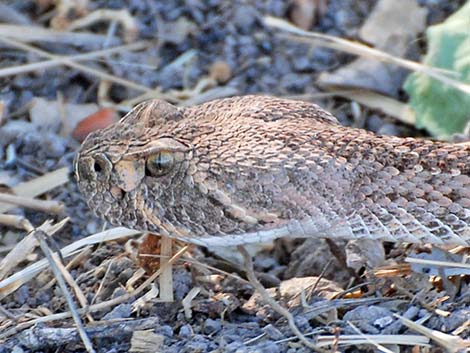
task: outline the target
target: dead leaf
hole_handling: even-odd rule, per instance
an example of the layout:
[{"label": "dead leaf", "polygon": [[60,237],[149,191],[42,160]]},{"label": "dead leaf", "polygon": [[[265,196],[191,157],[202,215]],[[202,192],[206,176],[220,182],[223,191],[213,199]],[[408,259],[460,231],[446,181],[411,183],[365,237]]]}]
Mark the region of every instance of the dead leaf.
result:
[{"label": "dead leaf", "polygon": [[160,266],[161,243],[160,242],[161,237],[151,233],[148,233],[139,245],[137,258],[140,266],[149,274],[153,274]]},{"label": "dead leaf", "polygon": [[396,99],[382,95],[372,91],[360,90],[356,89],[354,90],[345,90],[331,91],[332,94],[344,97],[375,110],[378,110],[398,120],[403,123],[414,126],[416,119],[415,113],[414,112],[409,105],[401,102]]},{"label": "dead leaf", "polygon": [[385,260],[385,252],[383,246],[383,242],[375,240],[367,239],[362,239],[356,240],[349,241],[346,247],[347,264],[349,268],[352,268],[357,271],[362,267],[373,268],[377,267],[383,264]]},{"label": "dead leaf", "polygon": [[[369,17],[360,30],[361,38],[365,41],[374,44],[376,48],[397,56],[402,57],[410,50],[418,34],[425,30],[427,10],[418,6],[417,0],[380,0]],[[397,96],[408,72],[398,67],[387,65],[374,59],[360,58],[347,65],[331,73],[326,72],[319,75],[318,84],[327,88],[351,88],[366,89],[392,96]],[[383,22],[386,17],[385,25]]]},{"label": "dead leaf", "polygon": [[96,104],[77,104],[67,103],[63,104],[56,101],[49,101],[42,98],[34,98],[31,103],[29,112],[31,122],[39,128],[44,129],[51,129],[58,131],[62,124],[62,133],[65,135],[69,135],[73,128],[84,118],[97,111],[98,107]]},{"label": "dead leaf", "polygon": [[416,1],[404,0],[383,0],[379,1],[366,21],[359,31],[359,35],[361,39],[373,45],[377,48],[383,49],[390,53],[400,56],[404,54],[409,44],[409,40],[415,37],[425,29],[426,25],[427,10],[419,6]]},{"label": "dead leaf", "polygon": [[[280,288],[271,288],[267,289],[268,294],[275,299],[285,303],[286,307],[290,309],[302,305],[302,295],[308,303],[312,296],[319,296],[329,300],[333,299],[340,293],[344,291],[336,282],[314,276],[308,277],[295,277],[281,282]],[[250,311],[257,311],[260,305],[265,305],[265,304],[260,294],[256,293],[243,305],[243,309]]]},{"label": "dead leaf", "polygon": [[72,137],[76,139],[77,141],[82,142],[88,135],[90,133],[97,130],[102,129],[114,123],[118,120],[117,115],[115,110],[111,108],[104,108],[97,111],[86,117],[78,123],[72,133]]}]

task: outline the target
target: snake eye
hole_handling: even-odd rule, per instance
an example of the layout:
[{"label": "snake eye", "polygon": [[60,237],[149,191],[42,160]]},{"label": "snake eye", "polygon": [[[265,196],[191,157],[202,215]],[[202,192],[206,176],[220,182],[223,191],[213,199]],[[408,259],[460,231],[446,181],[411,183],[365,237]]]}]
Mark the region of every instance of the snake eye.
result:
[{"label": "snake eye", "polygon": [[162,176],[168,173],[171,169],[174,163],[174,159],[173,154],[167,151],[161,151],[157,153],[148,157],[146,161],[146,171],[148,171],[147,175],[157,177]]}]

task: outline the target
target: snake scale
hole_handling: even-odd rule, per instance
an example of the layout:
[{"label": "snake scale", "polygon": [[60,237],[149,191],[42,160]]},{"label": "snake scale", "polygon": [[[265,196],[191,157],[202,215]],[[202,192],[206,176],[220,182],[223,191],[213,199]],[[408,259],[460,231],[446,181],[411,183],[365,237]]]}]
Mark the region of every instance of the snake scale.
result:
[{"label": "snake scale", "polygon": [[470,245],[470,143],[454,143],[379,135],[363,130],[340,125],[334,116],[312,103],[262,96],[242,96],[217,100],[191,107],[179,108],[158,99],[141,103],[116,124],[90,134],[83,144],[76,158],[76,172],[79,188],[96,214],[113,224],[161,234],[203,246],[230,246],[270,240],[282,237],[323,237],[335,239],[373,239],[396,242]]}]

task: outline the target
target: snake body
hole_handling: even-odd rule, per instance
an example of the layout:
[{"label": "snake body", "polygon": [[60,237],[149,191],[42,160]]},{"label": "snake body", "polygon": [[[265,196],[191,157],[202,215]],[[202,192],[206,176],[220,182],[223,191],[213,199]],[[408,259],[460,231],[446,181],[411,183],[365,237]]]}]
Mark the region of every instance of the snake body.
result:
[{"label": "snake body", "polygon": [[281,237],[319,237],[353,239],[364,238],[398,242],[470,245],[470,143],[449,143],[422,139],[382,136],[363,130],[340,125],[335,117],[315,104],[264,96],[243,96],[217,100],[187,108],[179,108],[160,100],[147,101],[137,106],[118,123],[89,135],[76,157],[76,174],[79,187],[91,208],[99,215],[113,224],[158,233],[200,245],[236,245],[269,240]]}]

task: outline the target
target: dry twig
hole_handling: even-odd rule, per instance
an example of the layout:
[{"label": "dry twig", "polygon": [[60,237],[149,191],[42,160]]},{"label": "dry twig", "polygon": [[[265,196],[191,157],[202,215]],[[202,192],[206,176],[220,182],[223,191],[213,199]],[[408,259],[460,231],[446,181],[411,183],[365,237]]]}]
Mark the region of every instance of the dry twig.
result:
[{"label": "dry twig", "polygon": [[164,268],[159,278],[160,288],[160,297],[162,301],[169,302],[174,302],[173,291],[173,287],[172,266],[167,264],[172,255],[172,245],[173,241],[171,238],[163,236],[161,239],[161,250],[160,267]]},{"label": "dry twig", "polygon": [[33,231],[34,236],[36,237],[39,242],[41,248],[48,261],[52,271],[66,300],[72,316],[75,323],[80,336],[85,347],[88,353],[95,353],[91,342],[85,331],[83,324],[79,315],[76,310],[76,306],[68,289],[61,270],[60,271],[60,267],[64,267],[59,265],[60,261],[59,257],[51,251],[47,244],[46,240],[48,236],[47,232],[39,227]]},{"label": "dry twig", "polygon": [[[59,31],[44,28],[38,26],[22,25],[0,24],[0,36],[3,38],[15,39],[22,42],[42,42],[61,43],[67,45],[72,45],[92,47],[101,47],[105,42],[110,40],[105,35],[83,32],[79,33],[75,32]],[[109,44],[114,45],[119,44],[119,40],[115,39]]]},{"label": "dry twig", "polygon": [[74,30],[79,29],[90,26],[97,22],[106,21],[115,21],[120,23],[124,29],[124,40],[129,43],[133,40],[135,40],[138,34],[138,26],[136,21],[129,12],[130,11],[124,9],[120,10],[104,9],[98,9],[83,17],[72,22],[67,26],[69,30]]},{"label": "dry twig", "polygon": [[[61,249],[61,253],[64,258],[72,255],[81,250],[83,247],[107,241],[120,239],[140,234],[140,232],[120,227],[91,235],[85,238],[80,239],[73,243]],[[0,282],[0,299],[15,291],[19,287],[33,278],[40,272],[47,267],[47,259],[42,259],[20,271],[1,281]]]},{"label": "dry twig", "polygon": [[265,302],[270,305],[272,309],[282,316],[287,319],[289,327],[296,336],[304,345],[313,350],[317,352],[328,353],[306,338],[300,331],[296,325],[294,317],[291,313],[272,298],[257,278],[255,274],[252,260],[251,256],[248,252],[244,246],[238,246],[237,248],[244,258],[247,277],[251,284],[259,293]]},{"label": "dry twig", "polygon": [[306,38],[310,41],[315,40],[318,44],[326,47],[356,55],[363,56],[403,67],[409,70],[422,73],[453,87],[465,93],[470,94],[470,85],[460,81],[455,80],[444,74],[442,69],[435,68],[412,61],[400,58],[379,50],[360,43],[349,41],[349,40],[315,32],[305,31],[293,25],[282,19],[269,16],[264,17],[265,24],[269,27],[276,28],[291,34],[298,38],[299,36]]},{"label": "dry twig", "polygon": [[[20,183],[12,188],[12,192],[17,196],[30,197],[35,197],[45,193],[55,188],[68,182],[69,178],[69,173],[68,168],[62,168],[51,172],[27,182]],[[13,205],[0,203],[0,213],[3,213],[15,208],[17,207]]]},{"label": "dry twig", "polygon": [[115,76],[97,69],[91,68],[68,59],[64,56],[56,55],[24,43],[19,42],[8,38],[3,37],[0,38],[0,42],[3,42],[13,47],[21,49],[27,51],[36,53],[36,54],[49,59],[61,59],[61,63],[67,66],[75,69],[92,75],[104,80],[107,80],[124,86],[135,90],[149,93],[153,91],[153,90],[145,86],[136,83],[132,81]]},{"label": "dry twig", "polygon": [[[127,301],[133,298],[141,293],[158,278],[166,266],[173,265],[190,247],[186,246],[181,249],[169,260],[167,264],[159,269],[153,274],[136,289],[133,291],[113,299],[89,306],[90,307],[76,310],[78,314],[92,313],[98,311],[104,310]],[[19,324],[14,328],[1,333],[0,336],[0,340],[11,336],[33,325],[41,323],[65,319],[72,316],[71,312],[64,312],[62,313],[54,314],[24,322]]]},{"label": "dry twig", "polygon": [[63,203],[57,201],[49,200],[40,200],[28,197],[21,196],[10,194],[0,193],[0,202],[3,203],[11,204],[29,209],[41,211],[54,214],[59,214],[63,213],[64,209]]},{"label": "dry twig", "polygon": [[0,224],[6,226],[11,226],[16,228],[25,230],[29,232],[33,229],[33,227],[29,221],[29,220],[22,216],[16,215],[0,214]]},{"label": "dry twig", "polygon": [[433,340],[440,345],[445,348],[448,352],[455,353],[467,351],[467,353],[470,348],[470,340],[465,340],[457,336],[446,334],[442,332],[435,330],[430,329],[424,326],[417,322],[415,322],[397,314],[394,314],[394,316],[400,319],[404,325],[413,330],[418,332],[427,337]]},{"label": "dry twig", "polygon": [[150,44],[144,41],[140,41],[138,42],[121,46],[100,50],[90,52],[76,55],[72,55],[64,57],[59,57],[39,62],[13,66],[0,69],[0,77],[5,77],[18,74],[22,74],[33,71],[42,70],[59,65],[64,64],[64,60],[73,61],[79,61],[92,60],[98,58],[107,56],[124,51],[137,51],[145,48]]}]

